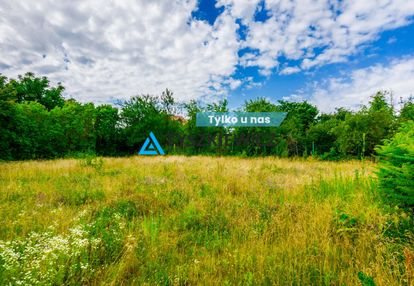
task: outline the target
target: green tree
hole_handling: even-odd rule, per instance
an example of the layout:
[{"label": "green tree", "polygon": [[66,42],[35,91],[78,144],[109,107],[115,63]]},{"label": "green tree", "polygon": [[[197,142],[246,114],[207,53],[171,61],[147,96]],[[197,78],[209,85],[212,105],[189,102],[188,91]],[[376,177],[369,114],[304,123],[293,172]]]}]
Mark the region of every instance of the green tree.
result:
[{"label": "green tree", "polygon": [[120,115],[120,122],[123,129],[122,131],[128,152],[135,152],[139,150],[151,131],[155,134],[160,144],[165,146],[166,150],[169,147],[164,145],[168,142],[168,136],[171,136],[171,132],[178,129],[179,122],[173,120],[172,115],[167,112],[173,110],[175,104],[171,94],[167,96],[163,96],[162,100],[156,96],[146,95],[136,96],[125,102]]},{"label": "green tree", "polygon": [[384,144],[376,149],[380,157],[380,161],[378,175],[381,193],[387,202],[394,204],[398,204],[404,207],[410,207],[414,209],[414,121],[410,120],[404,122],[399,130],[392,139],[386,140]]},{"label": "green tree", "polygon": [[414,98],[412,97],[410,97],[404,104],[400,112],[399,121],[402,122],[409,120],[414,120]]},{"label": "green tree", "polygon": [[[250,156],[259,155],[267,155],[271,154],[278,155],[284,154],[286,150],[286,146],[280,137],[280,128],[276,127],[269,127],[265,128],[255,127],[236,127],[234,129],[233,136],[236,146],[232,148],[233,152],[245,154]],[[278,112],[278,107],[265,98],[257,98],[245,102],[242,110],[245,112]]]},{"label": "green tree", "polygon": [[223,100],[216,103],[209,104],[205,107],[203,107],[196,101],[193,100],[186,104],[184,106],[187,112],[188,120],[185,125],[185,132],[186,138],[185,145],[189,147],[188,149],[189,153],[197,153],[201,152],[206,153],[216,153],[214,152],[223,153],[227,151],[223,148],[227,130],[223,127],[196,127],[196,114],[199,112],[228,112],[228,104],[227,100]]},{"label": "green tree", "polygon": [[306,133],[310,126],[312,126],[316,121],[316,117],[319,112],[317,108],[305,101],[303,102],[297,102],[279,101],[278,110],[279,111],[287,112],[287,116],[281,126],[281,130],[282,138],[286,140],[288,148],[289,155],[298,156],[308,152],[308,148],[310,147],[309,143],[306,137]]},{"label": "green tree", "polygon": [[53,124],[53,134],[52,138],[56,138],[57,136],[61,136],[60,140],[56,141],[56,150],[58,154],[64,154],[82,152],[95,152],[96,137],[95,136],[95,106],[91,103],[85,104],[81,104],[73,100],[67,100],[63,107],[55,107],[50,113]]},{"label": "green tree", "polygon": [[13,122],[15,133],[12,146],[13,159],[18,159],[20,160],[27,159],[46,158],[51,156],[50,152],[51,142],[48,142],[48,138],[47,133],[49,128],[48,124],[48,113],[45,107],[39,103],[35,102],[28,102],[16,105],[16,113]]},{"label": "green tree", "polygon": [[16,114],[16,99],[17,99],[15,90],[9,85],[6,77],[0,74],[0,159],[10,160],[13,159],[12,149],[13,139],[16,136],[15,133],[14,127],[12,123],[14,118]]},{"label": "green tree", "polygon": [[162,92],[161,97],[161,105],[162,109],[166,114],[170,115],[174,115],[176,112],[177,111],[175,107],[176,107],[175,100],[173,94],[173,92],[167,88],[166,90]]},{"label": "green tree", "polygon": [[373,96],[368,107],[363,107],[358,112],[345,114],[345,120],[341,122],[335,130],[335,134],[337,137],[337,143],[339,151],[344,155],[348,155],[361,157],[373,155],[375,146],[381,143],[383,139],[389,138],[394,134],[396,126],[396,120],[393,107],[387,103],[386,98],[387,93],[379,92]]},{"label": "green tree", "polygon": [[318,116],[315,123],[311,125],[307,131],[307,141],[315,155],[321,156],[321,158],[328,159],[340,159],[341,157],[338,150],[339,150],[338,144],[337,131],[338,126],[342,124],[346,117],[352,115],[351,112],[343,108],[337,108],[334,113],[330,114],[322,114]]},{"label": "green tree", "polygon": [[23,76],[19,75],[17,80],[12,80],[8,83],[12,86],[16,93],[17,101],[19,103],[30,101],[35,101],[45,106],[49,111],[55,107],[62,107],[64,103],[64,99],[62,95],[64,88],[60,83],[55,87],[50,87],[50,81],[45,77],[40,78],[35,76],[33,73],[27,73]]},{"label": "green tree", "polygon": [[96,152],[103,155],[115,155],[118,149],[117,146],[119,135],[118,125],[119,119],[118,109],[109,105],[101,105],[96,107],[95,131],[96,135]]},{"label": "green tree", "polygon": [[327,117],[318,119],[318,121],[307,130],[307,141],[312,147],[311,152],[315,153],[311,155],[322,154],[329,152],[335,145],[336,137],[333,131],[338,125],[338,121],[333,114],[328,119]]}]

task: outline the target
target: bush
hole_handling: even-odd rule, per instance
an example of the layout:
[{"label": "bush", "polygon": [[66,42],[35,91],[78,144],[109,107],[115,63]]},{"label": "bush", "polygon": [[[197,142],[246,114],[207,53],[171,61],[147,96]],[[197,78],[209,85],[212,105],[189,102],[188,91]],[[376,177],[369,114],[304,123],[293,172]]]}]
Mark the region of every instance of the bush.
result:
[{"label": "bush", "polygon": [[86,154],[82,160],[81,162],[81,166],[86,167],[90,167],[94,168],[97,172],[101,171],[104,163],[102,158],[101,157],[97,157],[93,154]]},{"label": "bush", "polygon": [[402,125],[397,134],[391,139],[385,141],[383,146],[378,147],[377,151],[380,157],[378,176],[380,185],[380,190],[385,200],[389,203],[398,205],[402,207],[406,207],[414,209],[414,121],[408,121]]}]

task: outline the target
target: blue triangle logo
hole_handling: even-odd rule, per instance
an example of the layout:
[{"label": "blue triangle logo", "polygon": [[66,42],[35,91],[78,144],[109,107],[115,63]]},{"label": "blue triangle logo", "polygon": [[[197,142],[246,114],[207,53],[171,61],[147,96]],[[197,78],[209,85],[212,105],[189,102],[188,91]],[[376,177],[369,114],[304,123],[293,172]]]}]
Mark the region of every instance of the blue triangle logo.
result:
[{"label": "blue triangle logo", "polygon": [[164,151],[158,142],[153,132],[150,132],[149,136],[146,140],[138,153],[140,155],[165,155]]}]

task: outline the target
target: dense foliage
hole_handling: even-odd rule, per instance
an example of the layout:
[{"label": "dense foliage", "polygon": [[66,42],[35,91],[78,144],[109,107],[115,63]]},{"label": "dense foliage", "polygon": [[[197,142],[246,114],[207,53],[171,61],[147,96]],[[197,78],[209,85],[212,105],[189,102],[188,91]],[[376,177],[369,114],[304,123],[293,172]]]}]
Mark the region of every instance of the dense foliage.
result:
[{"label": "dense foliage", "polygon": [[[400,124],[414,118],[413,99],[404,102],[399,116],[397,116],[392,105],[388,103],[389,93],[379,92],[373,96],[370,104],[355,112],[341,108],[330,114],[323,114],[314,106],[305,101],[301,102],[279,101],[275,104],[263,98],[247,101],[240,110],[252,112],[277,111],[287,112],[289,114],[280,127],[264,128],[236,128],[196,127],[195,120],[196,113],[200,111],[229,111],[226,100],[204,106],[195,101],[184,104],[178,104],[168,89],[159,96],[145,95],[136,96],[120,104],[119,108],[109,105],[96,106],[92,103],[80,103],[73,99],[65,99],[62,94],[64,87],[60,85],[52,86],[46,77],[39,78],[30,72],[15,79],[8,79],[0,74],[0,160],[15,160],[63,157],[86,153],[115,156],[137,153],[151,130],[167,153],[199,154],[203,153],[253,156],[257,155],[298,156],[318,156],[325,159],[337,159],[349,157],[356,157],[360,158],[373,155],[375,146],[379,144],[385,139],[391,138]],[[181,117],[176,114],[186,114],[186,118]]]},{"label": "dense foliage", "polygon": [[377,149],[382,159],[380,163],[380,169],[378,173],[380,188],[386,200],[406,207],[410,207],[414,209],[414,121],[410,120],[403,124],[399,131],[391,140],[387,140],[384,145]]}]

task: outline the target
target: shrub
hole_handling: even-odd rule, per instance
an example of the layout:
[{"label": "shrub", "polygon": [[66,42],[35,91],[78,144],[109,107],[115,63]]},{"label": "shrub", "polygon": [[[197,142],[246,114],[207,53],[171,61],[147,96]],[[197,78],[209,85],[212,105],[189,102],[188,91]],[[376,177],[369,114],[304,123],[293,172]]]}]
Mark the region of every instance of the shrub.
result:
[{"label": "shrub", "polygon": [[384,145],[377,148],[380,159],[378,175],[381,193],[386,201],[391,204],[396,204],[402,207],[406,207],[414,209],[414,121],[408,121],[402,125],[400,129],[393,138],[384,142]]},{"label": "shrub", "polygon": [[101,171],[104,163],[102,158],[100,157],[96,157],[95,155],[91,154],[86,154],[82,160],[81,162],[81,166],[86,167],[90,167],[94,168],[97,172]]}]

